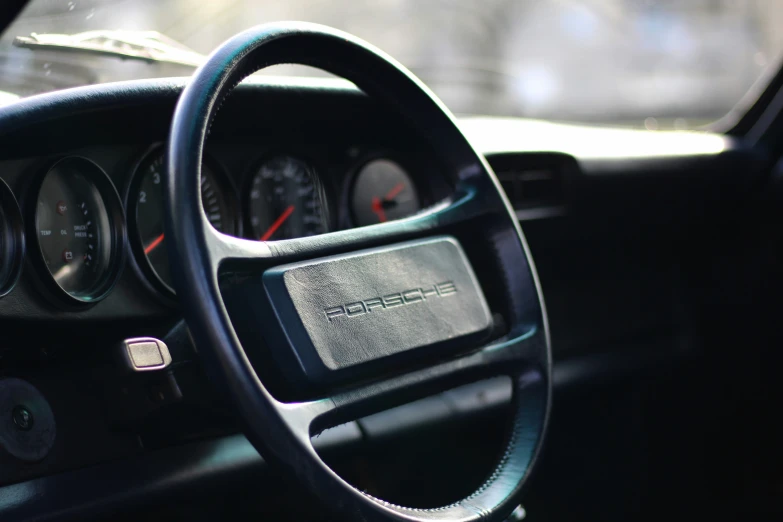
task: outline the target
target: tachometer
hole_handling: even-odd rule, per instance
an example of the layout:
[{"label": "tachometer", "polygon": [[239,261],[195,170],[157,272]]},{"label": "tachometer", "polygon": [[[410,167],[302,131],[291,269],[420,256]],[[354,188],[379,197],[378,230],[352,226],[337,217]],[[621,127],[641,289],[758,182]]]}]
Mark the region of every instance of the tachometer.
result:
[{"label": "tachometer", "polygon": [[56,163],[45,175],[37,193],[34,220],[34,228],[41,259],[57,287],[76,301],[85,302],[96,301],[107,294],[119,272],[123,227],[121,206],[114,187],[100,168],[88,160],[81,158],[67,158]]},{"label": "tachometer", "polygon": [[312,167],[305,161],[289,155],[281,155],[266,160],[256,170],[252,178],[249,194],[248,213],[252,237],[262,241],[284,239],[320,234],[327,231],[327,216],[325,211],[323,190],[321,184]]},{"label": "tachometer", "polygon": [[[166,291],[173,293],[173,283],[165,239],[163,219],[164,202],[163,173],[163,152],[158,148],[140,163],[135,175],[129,198],[129,212],[133,218],[134,247],[143,259],[142,263]],[[225,189],[226,182],[206,160],[202,165],[201,188],[202,201],[207,219],[218,231],[229,234],[236,234],[235,206],[230,191]]]}]

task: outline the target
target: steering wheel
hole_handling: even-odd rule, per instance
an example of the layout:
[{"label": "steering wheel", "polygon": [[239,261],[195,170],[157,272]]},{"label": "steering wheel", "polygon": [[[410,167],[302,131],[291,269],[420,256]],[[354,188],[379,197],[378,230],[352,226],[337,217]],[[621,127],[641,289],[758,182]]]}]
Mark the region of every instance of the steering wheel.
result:
[{"label": "steering wheel", "polygon": [[[190,333],[212,381],[234,404],[249,440],[266,459],[288,469],[327,503],[352,519],[385,521],[502,520],[518,505],[522,489],[540,449],[548,418],[551,396],[551,360],[546,315],[535,269],[516,216],[490,167],[460,131],[454,117],[429,89],[390,56],[349,34],[315,24],[287,22],[259,26],[240,33],[220,46],[197,71],[179,98],[168,143],[165,224],[177,294]],[[240,239],[221,234],[209,224],[202,207],[199,183],[204,143],[220,105],[239,82],[264,67],[285,62],[313,66],[348,79],[368,95],[400,114],[435,153],[453,189],[452,196],[423,212],[401,220],[314,236],[269,242]],[[327,428],[456,386],[503,374],[513,381],[513,420],[506,449],[494,471],[477,491],[456,503],[433,509],[409,508],[382,501],[351,486],[328,467],[314,451],[310,438]],[[265,336],[289,385],[299,388],[304,399],[283,401],[260,379],[240,341],[221,292],[222,275],[237,265],[259,285],[252,298],[262,303],[255,328]],[[479,259],[483,270],[472,272]]]}]

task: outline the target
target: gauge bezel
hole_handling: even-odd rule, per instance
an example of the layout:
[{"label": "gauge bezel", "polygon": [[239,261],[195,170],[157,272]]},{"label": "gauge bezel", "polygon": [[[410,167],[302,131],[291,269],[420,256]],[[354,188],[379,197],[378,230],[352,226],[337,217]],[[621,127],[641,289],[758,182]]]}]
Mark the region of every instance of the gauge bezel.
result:
[{"label": "gauge bezel", "polygon": [[18,281],[21,274],[25,255],[26,243],[24,229],[24,222],[19,205],[11,189],[1,178],[0,181],[0,225],[5,229],[0,232],[8,240],[0,242],[0,291],[0,297],[3,297],[12,291]]},{"label": "gauge bezel", "polygon": [[244,180],[243,202],[245,227],[245,239],[258,240],[258,238],[252,236],[253,227],[251,221],[250,194],[254,180],[262,165],[272,159],[282,156],[287,156],[303,162],[311,169],[318,194],[321,199],[321,203],[324,225],[323,235],[335,229],[332,212],[332,201],[329,190],[321,176],[322,168],[308,155],[286,149],[275,149],[266,152],[251,163]]},{"label": "gauge bezel", "polygon": [[[69,309],[90,307],[105,299],[112,291],[124,268],[126,235],[125,230],[125,215],[121,199],[113,183],[106,173],[97,163],[83,156],[66,156],[51,162],[34,181],[29,195],[25,213],[27,234],[33,238],[36,248],[31,248],[32,253],[29,257],[38,275],[38,279],[47,293],[55,297],[59,305]],[[102,200],[108,217],[110,238],[109,249],[109,258],[106,271],[101,280],[87,296],[73,296],[57,283],[46,265],[36,226],[37,203],[44,180],[57,167],[68,162],[81,162],[85,166],[80,171],[95,188]]]},{"label": "gauge bezel", "polygon": [[[164,144],[159,141],[148,147],[136,160],[132,166],[124,194],[124,202],[128,217],[128,240],[132,252],[133,264],[137,272],[151,288],[156,293],[168,304],[172,306],[176,305],[176,291],[163,281],[155,270],[144,251],[137,224],[136,215],[138,203],[136,197],[144,175],[140,168],[155,156],[165,154]],[[202,160],[212,171],[221,190],[226,198],[226,202],[233,219],[233,233],[228,234],[238,237],[242,237],[243,227],[243,221],[236,187],[222,165],[210,155],[204,153]]]},{"label": "gauge bezel", "polygon": [[356,157],[344,179],[342,189],[339,220],[340,226],[345,229],[356,228],[367,225],[360,225],[355,218],[352,202],[352,198],[358,175],[365,166],[371,162],[378,160],[385,160],[394,162],[406,173],[415,189],[419,200],[420,210],[426,209],[431,204],[429,191],[417,180],[416,171],[409,167],[412,163],[393,151],[386,149],[380,149],[367,152]]}]

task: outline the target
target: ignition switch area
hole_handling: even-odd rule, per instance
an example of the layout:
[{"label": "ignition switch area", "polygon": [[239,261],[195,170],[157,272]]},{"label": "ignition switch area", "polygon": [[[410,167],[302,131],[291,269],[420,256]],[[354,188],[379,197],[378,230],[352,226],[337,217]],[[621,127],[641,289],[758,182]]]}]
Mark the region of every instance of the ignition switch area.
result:
[{"label": "ignition switch area", "polygon": [[15,378],[0,379],[0,446],[17,459],[28,462],[36,462],[44,459],[52,448],[56,437],[56,426],[53,412],[46,399],[34,386],[23,380]]}]

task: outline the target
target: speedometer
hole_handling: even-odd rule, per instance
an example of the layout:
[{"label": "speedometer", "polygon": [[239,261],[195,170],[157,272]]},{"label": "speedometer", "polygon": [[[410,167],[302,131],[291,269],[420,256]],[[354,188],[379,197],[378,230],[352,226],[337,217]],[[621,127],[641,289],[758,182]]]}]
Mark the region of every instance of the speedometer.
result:
[{"label": "speedometer", "polygon": [[[174,293],[171,271],[165,240],[163,219],[164,203],[164,179],[163,174],[164,162],[162,150],[156,149],[139,164],[131,188],[129,198],[129,213],[132,217],[133,229],[131,233],[135,240],[134,248],[142,259],[140,264],[153,276],[153,280],[167,292]],[[202,163],[201,182],[201,190],[202,202],[207,219],[218,231],[228,234],[236,234],[235,206],[230,191],[226,189],[227,183],[208,160]]]},{"label": "speedometer", "polygon": [[263,241],[285,239],[321,234],[327,231],[327,215],[325,209],[323,188],[313,168],[304,160],[288,155],[279,155],[266,160],[255,171],[251,181],[248,204],[248,213],[252,238]]}]

